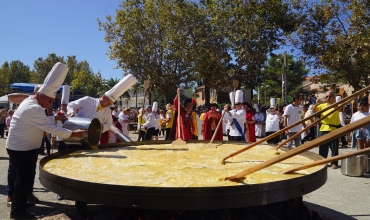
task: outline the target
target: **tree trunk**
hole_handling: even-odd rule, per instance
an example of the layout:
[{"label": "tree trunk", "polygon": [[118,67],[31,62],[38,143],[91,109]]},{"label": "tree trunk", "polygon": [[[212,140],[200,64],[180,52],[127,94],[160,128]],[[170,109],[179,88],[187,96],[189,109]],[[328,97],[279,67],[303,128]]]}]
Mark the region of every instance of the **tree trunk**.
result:
[{"label": "tree trunk", "polygon": [[207,81],[208,80],[204,79],[204,88],[205,86],[204,90],[205,96],[204,95],[205,99],[205,106],[209,106],[210,104],[210,89],[208,85],[207,86]]}]

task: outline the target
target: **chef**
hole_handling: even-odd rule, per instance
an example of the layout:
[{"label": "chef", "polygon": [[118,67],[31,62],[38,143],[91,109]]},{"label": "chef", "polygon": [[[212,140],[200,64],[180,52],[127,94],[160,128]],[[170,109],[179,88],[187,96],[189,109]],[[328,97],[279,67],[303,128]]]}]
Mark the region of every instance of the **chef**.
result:
[{"label": "chef", "polygon": [[[131,73],[125,77],[119,82],[111,89],[104,94],[99,98],[94,98],[87,96],[77,100],[69,103],[67,107],[67,114],[72,117],[74,116],[78,117],[91,118],[91,119],[96,118],[99,120],[102,126],[102,133],[109,131],[113,121],[112,117],[112,113],[110,107],[113,103],[117,99],[126,91],[136,83],[136,79]],[[108,143],[109,138],[105,141],[101,139],[100,144]]]},{"label": "chef", "polygon": [[228,110],[226,106],[224,109],[225,113],[225,115],[228,115],[228,119],[230,126],[230,140],[233,141],[245,141],[244,129],[244,125],[246,121],[246,113],[244,109],[242,107],[243,97],[243,93],[241,90],[237,90],[235,94],[236,98],[235,103],[235,107],[236,108],[231,111]]},{"label": "chef", "polygon": [[11,205],[10,218],[20,219],[31,218],[35,218],[35,215],[26,211],[28,187],[32,184],[38,156],[38,152],[44,132],[47,132],[65,138],[71,137],[82,138],[85,136],[85,132],[82,130],[73,131],[55,126],[55,120],[66,120],[66,116],[46,116],[44,108],[51,108],[57,92],[64,80],[68,71],[68,67],[64,64],[57,62],[53,67],[45,79],[43,84],[36,94],[23,100],[19,107],[15,112],[11,121],[9,132],[9,136],[6,142],[6,147],[12,164],[16,171],[16,180],[14,190],[14,197]]}]

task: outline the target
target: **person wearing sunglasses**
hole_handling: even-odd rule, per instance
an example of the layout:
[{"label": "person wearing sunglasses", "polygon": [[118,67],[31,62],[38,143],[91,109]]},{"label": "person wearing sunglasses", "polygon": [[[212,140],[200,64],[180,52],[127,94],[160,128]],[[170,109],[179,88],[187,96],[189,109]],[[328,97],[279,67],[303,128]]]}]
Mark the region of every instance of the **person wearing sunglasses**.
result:
[{"label": "person wearing sunglasses", "polygon": [[[319,136],[322,136],[331,132],[337,129],[340,125],[340,119],[339,117],[340,109],[339,109],[333,113],[332,112],[329,116],[328,113],[332,110],[329,110],[321,114],[321,116],[328,116],[321,120],[320,132]],[[338,155],[339,151],[339,139],[336,139],[329,142],[323,144],[319,146],[319,155],[324,156],[322,157],[327,158],[329,150],[329,147],[332,153],[331,156],[333,157]],[[314,111],[317,112],[328,107],[334,103],[335,101],[335,95],[334,91],[327,91],[326,94],[325,98],[322,100],[318,98],[314,107]],[[338,161],[331,162],[331,166],[334,170],[338,168]]]}]

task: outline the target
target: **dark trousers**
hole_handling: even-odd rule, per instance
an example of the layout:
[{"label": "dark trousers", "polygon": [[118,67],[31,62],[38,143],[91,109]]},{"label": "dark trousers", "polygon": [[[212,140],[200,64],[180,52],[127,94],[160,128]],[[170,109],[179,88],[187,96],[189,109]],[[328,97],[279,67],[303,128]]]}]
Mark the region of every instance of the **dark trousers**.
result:
[{"label": "dark trousers", "polygon": [[39,149],[39,153],[42,153],[40,154],[44,153],[44,148],[45,146],[43,145],[46,145],[47,152],[48,156],[50,154],[51,144],[48,138],[48,136],[44,136],[42,140],[42,141],[41,145]]},{"label": "dark trousers", "polygon": [[0,123],[0,137],[3,138],[4,138],[5,124],[6,123],[2,123],[1,125]]},{"label": "dark trousers", "polygon": [[141,141],[140,140],[144,141],[145,134],[146,132],[142,130],[139,130],[139,133],[137,141]]},{"label": "dark trousers", "polygon": [[171,131],[171,128],[167,128],[165,129],[166,131],[165,140],[169,140],[170,135]]},{"label": "dark trousers", "polygon": [[230,136],[230,141],[242,141],[242,136]]},{"label": "dark trousers", "polygon": [[16,151],[7,149],[10,159],[10,164],[11,162],[16,173],[16,177],[14,187],[14,191],[13,200],[11,206],[11,210],[17,212],[25,210],[27,202],[27,195],[29,191],[30,186],[34,187],[33,186],[38,155],[38,149],[35,149],[27,151]]},{"label": "dark trousers", "polygon": [[155,127],[151,127],[153,128],[148,128],[145,135],[144,140],[151,140],[155,130]]},{"label": "dark trousers", "polygon": [[311,138],[311,140],[315,139],[315,126],[314,126],[310,128],[309,129],[309,133],[301,140],[302,144]]},{"label": "dark trousers", "polygon": [[[339,139],[334,139],[336,140],[331,141],[319,146],[319,155],[320,155],[325,158],[327,158],[329,150],[330,147],[331,153],[331,157],[337,156],[339,153]],[[321,135],[322,136],[330,132],[328,131],[320,131]],[[335,164],[337,167],[338,165],[338,161],[335,161],[330,164]]]}]

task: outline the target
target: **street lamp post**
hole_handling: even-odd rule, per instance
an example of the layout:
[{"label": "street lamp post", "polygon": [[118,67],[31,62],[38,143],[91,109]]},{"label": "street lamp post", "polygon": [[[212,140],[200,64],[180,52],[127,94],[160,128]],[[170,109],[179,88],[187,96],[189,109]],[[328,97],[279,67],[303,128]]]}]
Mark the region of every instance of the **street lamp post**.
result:
[{"label": "street lamp post", "polygon": [[[287,54],[285,50],[284,53],[284,57],[282,65],[283,63],[282,83],[282,98],[284,99],[284,103],[286,106],[287,102],[287,77],[286,73],[287,67]],[[278,61],[280,61],[281,62],[279,58]]]}]

